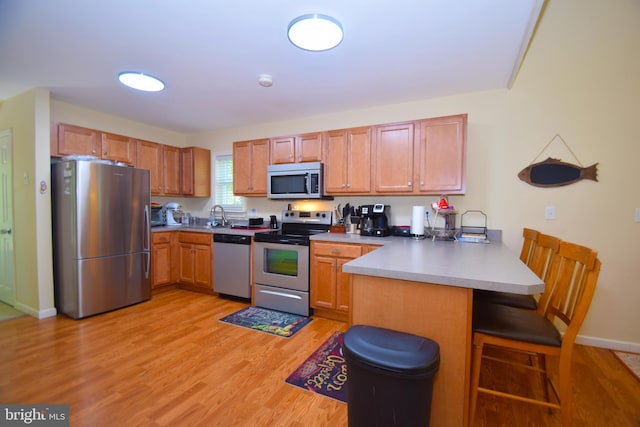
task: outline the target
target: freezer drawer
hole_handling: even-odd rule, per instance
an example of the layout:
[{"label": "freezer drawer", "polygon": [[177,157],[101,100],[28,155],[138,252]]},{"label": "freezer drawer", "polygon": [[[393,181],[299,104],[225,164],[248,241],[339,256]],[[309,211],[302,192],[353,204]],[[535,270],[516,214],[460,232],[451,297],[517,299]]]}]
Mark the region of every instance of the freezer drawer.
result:
[{"label": "freezer drawer", "polygon": [[127,255],[80,260],[66,264],[67,268],[59,268],[56,273],[56,284],[55,291],[56,307],[59,312],[75,319],[79,319],[141,302],[150,299],[151,295],[150,279],[148,274],[149,262],[149,252]]},{"label": "freezer drawer", "polygon": [[309,316],[309,293],[293,290],[256,284],[254,294],[254,305],[261,307],[286,312],[305,316]]}]

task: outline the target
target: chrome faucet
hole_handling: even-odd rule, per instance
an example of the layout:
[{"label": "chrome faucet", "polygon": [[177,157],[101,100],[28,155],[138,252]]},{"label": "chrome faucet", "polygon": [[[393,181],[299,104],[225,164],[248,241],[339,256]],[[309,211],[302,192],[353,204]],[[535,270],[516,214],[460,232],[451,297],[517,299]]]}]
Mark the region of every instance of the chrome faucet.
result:
[{"label": "chrome faucet", "polygon": [[215,219],[215,213],[218,207],[220,209],[221,213],[221,226],[225,226],[229,225],[224,209],[221,205],[215,205],[211,208],[210,212],[210,216]]}]

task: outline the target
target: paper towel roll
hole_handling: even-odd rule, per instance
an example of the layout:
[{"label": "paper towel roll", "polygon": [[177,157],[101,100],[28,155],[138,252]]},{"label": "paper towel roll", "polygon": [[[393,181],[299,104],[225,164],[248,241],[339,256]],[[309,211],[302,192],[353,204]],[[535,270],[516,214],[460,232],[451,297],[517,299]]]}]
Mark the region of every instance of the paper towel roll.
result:
[{"label": "paper towel roll", "polygon": [[412,206],[412,214],[410,232],[413,235],[419,235],[421,236],[425,234],[424,229],[425,206]]}]

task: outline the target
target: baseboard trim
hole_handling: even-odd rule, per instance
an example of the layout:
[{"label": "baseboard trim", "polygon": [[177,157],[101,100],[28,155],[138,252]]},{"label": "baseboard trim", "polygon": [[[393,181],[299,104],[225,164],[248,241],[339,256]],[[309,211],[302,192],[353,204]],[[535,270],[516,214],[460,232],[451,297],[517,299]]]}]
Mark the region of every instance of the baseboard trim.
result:
[{"label": "baseboard trim", "polygon": [[598,347],[614,350],[636,353],[640,353],[640,343],[629,342],[627,341],[614,340],[588,336],[578,335],[576,338],[576,343],[589,346]]},{"label": "baseboard trim", "polygon": [[14,308],[40,320],[45,318],[57,316],[57,312],[56,308],[50,308],[42,310],[37,310],[31,307],[18,302],[14,304]]}]

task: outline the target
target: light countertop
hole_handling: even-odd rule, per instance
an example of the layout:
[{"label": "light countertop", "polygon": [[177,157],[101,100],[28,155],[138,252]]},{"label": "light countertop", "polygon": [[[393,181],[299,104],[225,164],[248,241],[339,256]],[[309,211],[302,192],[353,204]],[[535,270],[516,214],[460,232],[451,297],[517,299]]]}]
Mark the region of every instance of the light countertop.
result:
[{"label": "light countertop", "polygon": [[469,288],[509,292],[521,294],[532,294],[541,293],[544,289],[544,284],[519,258],[517,254],[499,241],[488,243],[474,243],[451,241],[416,240],[406,237],[367,237],[354,234],[324,233],[310,237],[312,241],[330,241],[344,243],[377,244],[384,246],[343,265],[343,271],[348,273]]},{"label": "light countertop", "polygon": [[262,232],[272,231],[267,228],[253,229],[249,229],[225,227],[211,227],[196,225],[177,225],[175,226],[165,226],[153,227],[151,228],[152,232],[162,232],[181,231],[196,232],[212,234],[224,234],[248,236],[253,236],[255,233]]}]

